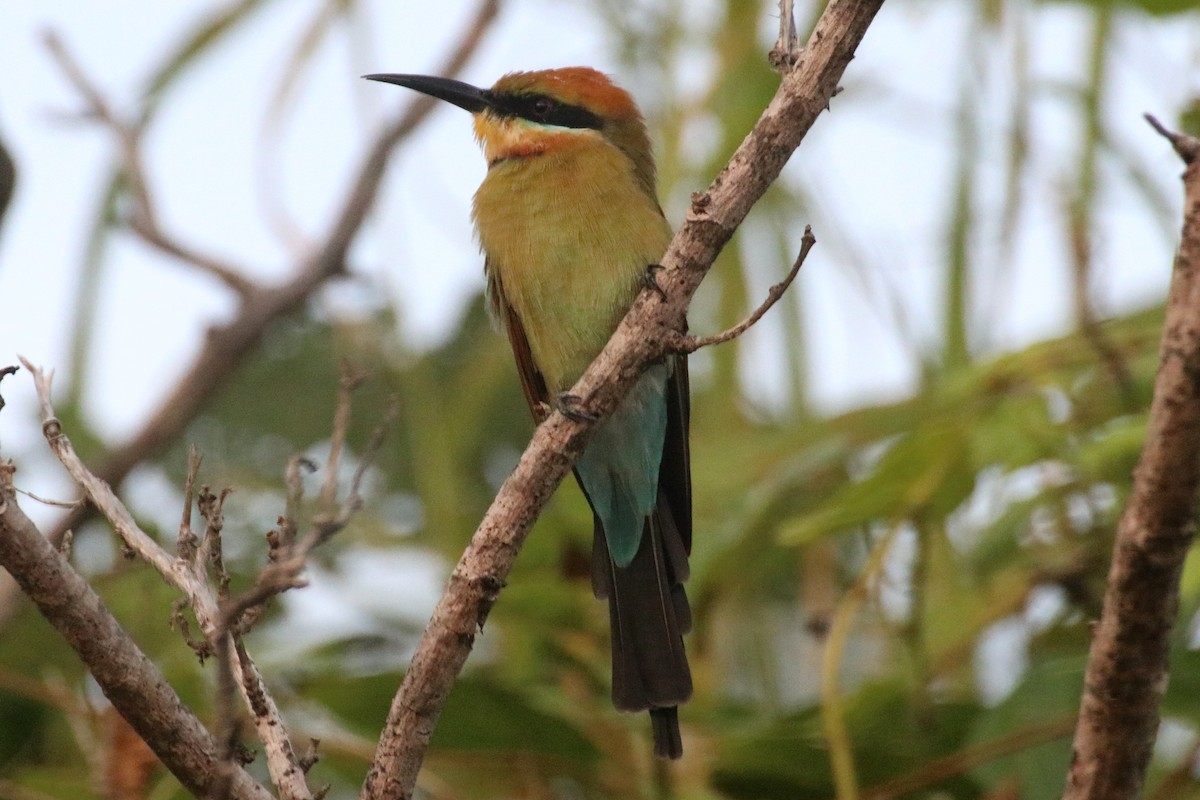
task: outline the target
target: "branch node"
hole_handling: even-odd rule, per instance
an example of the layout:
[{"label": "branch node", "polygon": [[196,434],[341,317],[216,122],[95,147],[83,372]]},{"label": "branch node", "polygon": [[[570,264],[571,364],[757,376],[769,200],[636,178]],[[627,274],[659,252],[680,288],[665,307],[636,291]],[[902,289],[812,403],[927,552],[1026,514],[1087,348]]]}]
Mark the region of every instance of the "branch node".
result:
[{"label": "branch node", "polygon": [[177,543],[177,556],[186,562],[191,563],[196,559],[198,541],[191,527],[191,518],[195,495],[195,485],[202,459],[195,446],[191,445],[189,449],[189,457],[188,470],[185,485],[185,496]]},{"label": "branch node", "polygon": [[[0,382],[9,375],[13,374],[19,370],[19,366],[11,365],[0,369]],[[0,411],[5,407],[5,402],[2,396],[0,396]]]},{"label": "branch node", "polygon": [[599,420],[599,416],[585,407],[585,399],[577,395],[565,391],[555,396],[553,404],[555,409],[570,421],[581,423],[593,423]]},{"label": "branch node", "polygon": [[494,575],[488,574],[472,580],[480,593],[480,596],[476,611],[476,626],[479,631],[483,630],[486,621],[501,591],[507,584],[503,579]]},{"label": "branch node", "polygon": [[73,530],[67,529],[64,533],[61,541],[58,547],[59,552],[65,560],[69,560],[72,552],[73,536]]},{"label": "branch node", "polygon": [[1192,136],[1171,131],[1167,128],[1153,115],[1145,112],[1144,117],[1147,121],[1156,131],[1170,142],[1177,153],[1186,164],[1191,165],[1200,155],[1200,140]]},{"label": "branch node", "polygon": [[758,322],[765,314],[784,294],[797,276],[816,240],[811,231],[811,226],[806,226],[799,253],[789,272],[782,281],[769,289],[767,298],[744,320],[731,328],[714,335],[703,337],[692,336],[667,328],[663,333],[665,346],[674,352],[690,354],[704,347],[725,343],[741,335]]},{"label": "branch node", "polygon": [[179,630],[186,645],[197,655],[199,663],[203,665],[207,659],[213,655],[213,650],[211,644],[206,638],[198,639],[192,636],[190,625],[187,618],[183,612],[188,604],[188,600],[180,598],[172,604],[172,612],[169,622],[170,627]]},{"label": "branch node", "polygon": [[788,73],[799,63],[803,50],[800,44],[795,24],[793,9],[793,0],[779,0],[779,33],[776,43],[768,54],[768,61],[774,71],[780,74]]},{"label": "branch node", "polygon": [[63,437],[62,427],[60,422],[55,416],[44,420],[42,427],[42,431],[45,438],[52,444]]},{"label": "branch node", "polygon": [[665,269],[662,264],[651,264],[647,266],[642,278],[643,289],[657,296],[661,302],[666,303],[668,299],[667,293],[658,282],[657,275]]},{"label": "branch node", "polygon": [[319,761],[319,755],[318,750],[320,743],[320,739],[316,738],[310,738],[308,747],[304,753],[298,760],[298,765],[304,773],[308,773],[311,768]]}]

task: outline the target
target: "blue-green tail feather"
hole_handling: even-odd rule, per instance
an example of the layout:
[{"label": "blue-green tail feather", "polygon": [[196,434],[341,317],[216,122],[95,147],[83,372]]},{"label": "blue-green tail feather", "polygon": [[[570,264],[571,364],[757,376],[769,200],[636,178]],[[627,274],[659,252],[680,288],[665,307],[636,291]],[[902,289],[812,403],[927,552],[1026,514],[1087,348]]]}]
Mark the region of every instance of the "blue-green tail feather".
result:
[{"label": "blue-green tail feather", "polygon": [[585,452],[576,463],[577,472],[596,513],[603,524],[610,553],[617,567],[627,567],[637,553],[646,519],[655,509],[667,418],[665,390],[671,367],[663,363],[647,371],[612,415],[598,426]]}]

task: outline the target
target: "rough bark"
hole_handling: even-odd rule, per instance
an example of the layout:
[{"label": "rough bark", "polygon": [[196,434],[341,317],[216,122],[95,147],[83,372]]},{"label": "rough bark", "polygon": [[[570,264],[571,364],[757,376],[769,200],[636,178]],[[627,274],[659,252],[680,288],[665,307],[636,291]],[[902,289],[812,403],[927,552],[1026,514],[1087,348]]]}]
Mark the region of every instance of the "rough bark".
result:
[{"label": "rough bark", "polygon": [[1187,165],[1184,175],[1185,197],[1183,230],[1168,297],[1156,379],[1146,439],[1133,479],[1132,491],[1118,527],[1102,613],[1090,650],[1080,713],[1064,797],[1070,800],[1134,798],[1141,790],[1159,723],[1159,707],[1167,684],[1170,635],[1178,609],[1180,573],[1195,532],[1197,489],[1200,484],[1200,141],[1170,134],[1153,123],[1174,145]]},{"label": "rough bark", "polygon": [[[217,744],[202,723],[187,709],[157,667],[137,647],[84,578],[79,575],[18,507],[11,483],[12,466],[0,465],[0,565],[15,577],[21,589],[80,657],[111,703],[182,784],[197,797],[212,796],[222,773]],[[271,794],[239,767],[233,769],[229,796],[241,800],[270,800]]]}]

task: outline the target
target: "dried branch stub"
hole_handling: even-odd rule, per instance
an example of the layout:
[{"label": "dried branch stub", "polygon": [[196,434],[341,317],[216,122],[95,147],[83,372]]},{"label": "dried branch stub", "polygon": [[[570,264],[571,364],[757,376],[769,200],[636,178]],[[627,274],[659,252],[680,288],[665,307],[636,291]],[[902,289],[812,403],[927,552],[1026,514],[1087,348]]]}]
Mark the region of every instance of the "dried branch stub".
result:
[{"label": "dried branch stub", "polygon": [[[19,367],[11,365],[0,369],[0,383],[6,377],[13,374],[19,370]],[[5,402],[1,393],[0,396],[0,411],[5,407]]]}]

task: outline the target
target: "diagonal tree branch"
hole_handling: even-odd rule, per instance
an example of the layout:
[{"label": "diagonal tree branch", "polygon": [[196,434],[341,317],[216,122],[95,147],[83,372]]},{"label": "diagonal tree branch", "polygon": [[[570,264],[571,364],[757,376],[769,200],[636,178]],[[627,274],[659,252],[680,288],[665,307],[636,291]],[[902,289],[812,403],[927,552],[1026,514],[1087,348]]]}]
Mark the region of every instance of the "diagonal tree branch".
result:
[{"label": "diagonal tree branch", "polygon": [[[124,631],[96,593],[18,507],[11,480],[14,467],[0,463],[0,565],[16,578],[20,587],[84,662],[108,699],[188,790],[199,797],[210,797],[218,786],[220,770],[219,748],[208,730],[185,706],[159,670]],[[228,796],[242,800],[269,800],[273,796],[238,766],[230,775]]]},{"label": "diagonal tree branch", "polygon": [[[570,393],[582,399],[584,410],[601,417],[611,412],[645,367],[666,355],[671,338],[681,328],[690,299],[725,243],[772,182],[835,93],[841,76],[884,0],[834,0],[820,17],[806,48],[784,76],[777,94],[710,188],[694,196],[688,216],[664,256],[658,282],[664,296],[650,289],[641,294],[608,344]],[[506,578],[520,546],[542,508],[582,450],[595,423],[569,419],[557,411],[541,424],[515,469],[500,490],[452,574],[393,702],[370,771],[359,796],[376,800],[411,797],[416,778],[443,705]]]},{"label": "diagonal tree branch", "polygon": [[[235,658],[228,641],[232,635],[225,625],[218,598],[207,578],[206,568],[211,555],[220,556],[220,544],[211,542],[219,532],[222,495],[212,504],[215,514],[205,515],[208,522],[204,545],[188,559],[172,556],[140,527],[109,485],[90,472],[76,454],[52,408],[50,377],[37,367],[22,361],[34,377],[43,419],[43,432],[51,448],[72,477],[84,490],[87,497],[112,525],[128,549],[148,562],[168,584],[184,594],[209,642],[215,642],[226,661],[223,665],[241,691],[267,754],[267,764],[273,781],[285,800],[302,800],[311,797],[301,771],[296,768],[296,758],[281,715],[258,667],[248,656]],[[236,779],[236,769],[224,755],[224,744],[217,753],[223,782],[215,786],[217,796]],[[144,739],[145,734],[135,721],[118,708]],[[102,677],[93,670],[97,681],[104,688]]]},{"label": "diagonal tree branch", "polygon": [[1179,604],[1179,582],[1184,561],[1194,537],[1200,472],[1200,140],[1170,132],[1150,116],[1149,122],[1170,141],[1187,166],[1183,177],[1185,194],[1182,235],[1169,291],[1149,426],[1127,504],[1118,527],[1102,614],[1090,649],[1079,718],[1064,799],[1134,798],[1140,794],[1158,728],[1161,699],[1167,683],[1170,636]]},{"label": "diagonal tree branch", "polygon": [[217,278],[240,295],[245,296],[253,287],[244,270],[186,246],[162,228],[147,176],[142,151],[142,127],[125,123],[68,50],[58,34],[49,30],[44,36],[44,43],[66,77],[86,104],[84,116],[96,120],[112,132],[120,148],[120,158],[132,203],[132,211],[128,224],[144,241],[160,250],[200,269]]}]

